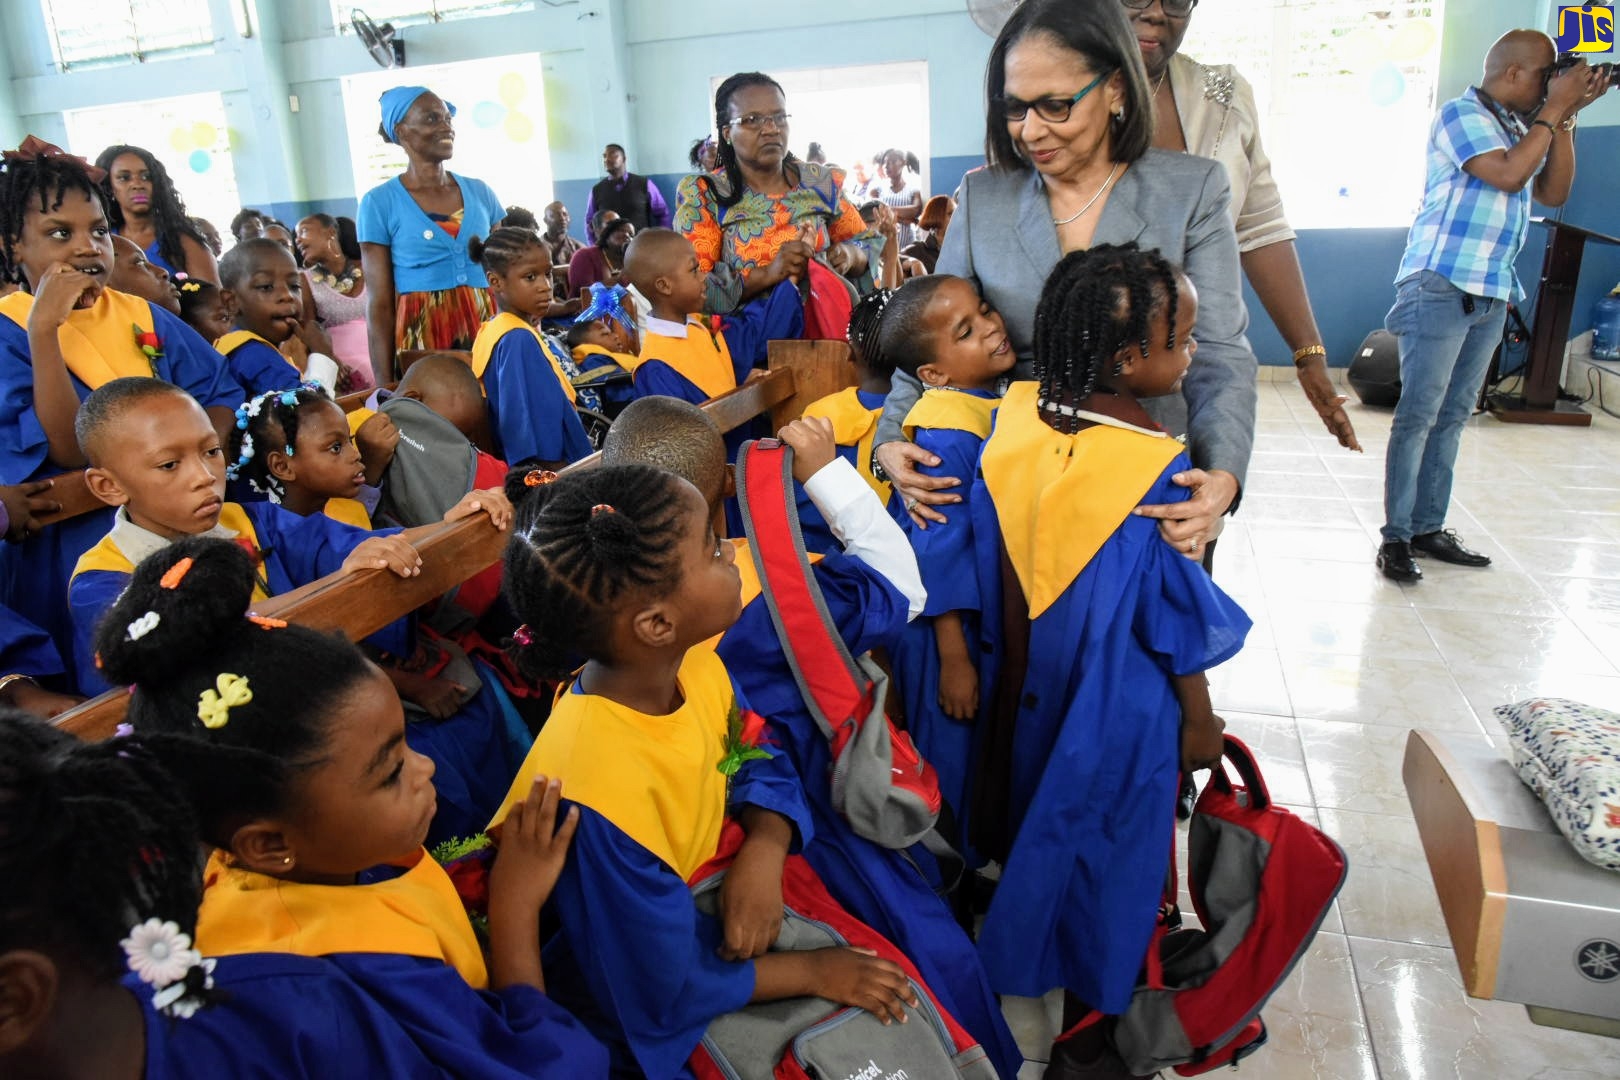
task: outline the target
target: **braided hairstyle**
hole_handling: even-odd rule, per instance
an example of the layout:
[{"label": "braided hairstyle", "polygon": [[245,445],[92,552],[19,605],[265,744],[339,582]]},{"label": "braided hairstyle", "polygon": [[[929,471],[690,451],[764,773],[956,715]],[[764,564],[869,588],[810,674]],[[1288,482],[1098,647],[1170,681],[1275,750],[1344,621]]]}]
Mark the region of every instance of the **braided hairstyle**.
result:
[{"label": "braided hairstyle", "polygon": [[181,243],[182,237],[188,236],[206,249],[207,241],[189,218],[183,201],[162,162],[144,148],[123,144],[106,147],[96,159],[96,165],[108,173],[101,183],[109,222],[116,231],[125,227],[123,213],[113,194],[111,171],[113,163],[121,156],[132,155],[139,157],[150,174],[152,182],[151,216],[158,242],[159,252],[163,259],[181,273],[187,270],[185,253]]},{"label": "braided hairstyle", "polygon": [[288,457],[294,456],[301,413],[310,406],[335,404],[320,384],[306,381],[294,390],[273,390],[262,393],[237,408],[228,451],[232,463],[227,468],[228,479],[245,479],[254,490],[282,499],[285,495],[284,483],[269,472],[268,455],[279,446]]},{"label": "braided hairstyle", "polygon": [[939,289],[948,282],[965,280],[948,274],[932,274],[910,279],[897,289],[883,309],[878,334],[878,352],[883,363],[915,377],[918,369],[931,361],[934,335],[924,323],[924,311]]},{"label": "braided hairstyle", "polygon": [[111,217],[107,198],[102,189],[78,161],[65,155],[53,155],[27,160],[11,160],[0,162],[0,279],[29,285],[15,257],[15,246],[21,237],[27,216],[31,213],[46,214],[59,209],[69,191],[82,193]]},{"label": "braided hairstyle", "polygon": [[120,941],[148,919],[174,922],[182,932],[193,936],[202,892],[202,866],[196,826],[189,804],[153,754],[135,738],[85,743],[39,719],[10,709],[0,711],[0,954],[17,949],[39,950],[98,979],[115,980],[127,970]]},{"label": "braided hairstyle", "polygon": [[1122,363],[1115,358],[1124,350],[1139,349],[1144,359],[1152,351],[1149,336],[1157,313],[1164,311],[1169,329],[1167,347],[1176,347],[1177,283],[1178,270],[1155,250],[1143,251],[1133,242],[1120,245],[1100,245],[1064,256],[1048,277],[1036,309],[1033,344],[1033,364],[1041,405],[1077,402],[1095,391],[1106,370],[1118,375]]},{"label": "braided hairstyle", "polygon": [[617,465],[563,474],[513,470],[507,477],[506,492],[518,508],[503,562],[503,593],[524,627],[514,639],[513,656],[522,672],[538,680],[564,677],[577,666],[578,658],[608,660],[613,616],[627,599],[661,599],[679,586],[679,544],[681,540],[680,477],[648,465]]},{"label": "braided hairstyle", "polygon": [[[355,645],[338,635],[247,617],[257,571],[251,556],[233,541],[188,536],[143,560],[96,630],[95,647],[104,674],[113,684],[132,685],[127,718],[138,738],[168,770],[193,809],[203,841],[228,851],[236,829],[249,820],[286,816],[294,804],[302,771],[318,765],[328,751],[330,725],[375,670]],[[202,719],[205,694],[215,694],[227,673],[245,680],[252,699],[228,708],[224,722],[209,728]]]},{"label": "braided hairstyle", "polygon": [[537,232],[531,229],[504,225],[494,229],[486,240],[475,236],[468,241],[468,256],[487,271],[505,274],[511,265],[532,248],[539,247],[549,252]]},{"label": "braided hairstyle", "polygon": [[[732,97],[740,90],[751,87],[770,86],[785,98],[785,91],[777,81],[762,72],[746,72],[732,75],[723,81],[715,93],[715,130],[722,133],[731,125],[729,113]],[[729,139],[717,138],[716,152],[718,165],[726,180],[724,192],[715,192],[720,207],[730,208],[740,201],[746,189],[734,147]],[[784,170],[797,165],[799,160],[788,150],[783,159]]]},{"label": "braided hairstyle", "polygon": [[846,341],[850,344],[854,364],[878,376],[891,376],[896,366],[883,352],[880,339],[886,308],[898,290],[880,289],[862,296],[853,307],[846,331]]}]

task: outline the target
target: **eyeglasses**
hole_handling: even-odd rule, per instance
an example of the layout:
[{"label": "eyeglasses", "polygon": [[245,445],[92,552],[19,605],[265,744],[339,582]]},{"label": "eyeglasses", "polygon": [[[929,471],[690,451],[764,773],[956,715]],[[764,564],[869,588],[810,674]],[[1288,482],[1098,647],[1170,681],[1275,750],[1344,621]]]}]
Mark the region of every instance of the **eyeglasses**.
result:
[{"label": "eyeglasses", "polygon": [[786,112],[776,112],[774,113],[750,113],[732,120],[731,124],[739,126],[750,131],[761,131],[768,125],[779,131],[787,129],[790,114]]},{"label": "eyeglasses", "polygon": [[[1160,0],[1162,9],[1165,15],[1170,17],[1181,18],[1188,16],[1197,5],[1199,0]],[[1150,7],[1155,0],[1120,0],[1127,9],[1138,10],[1144,10]]]},{"label": "eyeglasses", "polygon": [[1101,73],[1076,94],[1069,98],[1054,97],[1028,102],[1012,97],[1004,97],[999,100],[1007,122],[1023,122],[1032,108],[1045,122],[1056,124],[1069,120],[1073,107],[1104,81],[1112,72]]}]

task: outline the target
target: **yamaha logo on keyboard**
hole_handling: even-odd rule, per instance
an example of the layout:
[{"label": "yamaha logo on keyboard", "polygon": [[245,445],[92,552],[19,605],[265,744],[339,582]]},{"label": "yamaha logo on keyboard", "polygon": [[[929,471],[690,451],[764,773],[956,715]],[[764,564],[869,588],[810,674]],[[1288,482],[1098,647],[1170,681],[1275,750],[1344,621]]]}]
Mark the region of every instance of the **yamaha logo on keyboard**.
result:
[{"label": "yamaha logo on keyboard", "polygon": [[1607,983],[1620,978],[1620,945],[1604,939],[1594,939],[1582,945],[1576,953],[1575,963],[1582,976],[1594,982]]}]

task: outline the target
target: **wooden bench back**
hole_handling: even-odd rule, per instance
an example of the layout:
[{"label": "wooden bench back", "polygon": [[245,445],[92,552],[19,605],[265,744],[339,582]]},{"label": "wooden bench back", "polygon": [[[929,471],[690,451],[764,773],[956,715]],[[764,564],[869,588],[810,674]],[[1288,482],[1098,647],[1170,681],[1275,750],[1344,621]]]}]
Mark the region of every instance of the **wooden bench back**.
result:
[{"label": "wooden bench back", "polygon": [[[507,536],[481,515],[436,527],[416,543],[423,562],[420,575],[406,579],[380,569],[332,575],[258,605],[257,612],[323,631],[339,631],[356,641],[407,615],[497,561],[503,552]],[[770,342],[769,373],[703,405],[724,432],[733,430],[759,414],[770,414],[774,430],[798,416],[808,404],[853,383],[853,371],[843,342]],[[128,692],[115,689],[57,717],[56,725],[82,738],[95,740],[111,736],[126,711]],[[571,470],[596,466],[598,458],[593,456],[569,466]]]}]

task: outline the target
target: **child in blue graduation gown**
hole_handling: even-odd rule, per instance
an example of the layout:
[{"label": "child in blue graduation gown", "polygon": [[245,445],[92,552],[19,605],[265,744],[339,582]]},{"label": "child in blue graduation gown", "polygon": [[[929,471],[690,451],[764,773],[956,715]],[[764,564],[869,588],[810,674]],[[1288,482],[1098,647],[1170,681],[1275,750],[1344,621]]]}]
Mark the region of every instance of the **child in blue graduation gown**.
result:
[{"label": "child in blue graduation gown", "polygon": [[630,375],[639,363],[639,338],[634,316],[626,306],[628,295],[624,286],[595,282],[589,286],[589,299],[567,331],[566,342],[578,374],[570,378],[580,396],[580,403],[611,418],[617,416],[635,395]]},{"label": "child in blue graduation gown", "polygon": [[[6,882],[0,961],[8,972],[29,971],[35,979],[8,979],[8,1037],[0,1047],[0,1075],[142,1076],[147,1080],[210,1080],[228,1075],[315,1079],[343,1075],[517,1080],[533,1076],[605,1077],[605,1053],[570,1017],[530,983],[477,992],[442,962],[371,954],[314,958],[283,953],[253,953],[206,960],[193,944],[202,889],[196,820],[180,774],[169,772],[140,735],[87,744],[36,719],[5,711],[0,716],[0,805],[31,808],[26,843],[8,831],[20,820],[9,814],[0,827],[0,874]],[[44,857],[69,845],[83,857],[70,859]],[[388,979],[373,977],[372,967],[394,960]],[[560,860],[566,836],[544,849]],[[174,950],[160,958],[156,945]]]},{"label": "child in blue graduation gown", "polygon": [[475,237],[468,244],[472,259],[483,266],[500,313],[481,327],[473,346],[472,365],[484,388],[499,455],[509,464],[531,462],[557,469],[589,455],[593,451],[575,408],[577,394],[563,365],[571,359],[535,328],[551,303],[552,291],[549,249],[531,230],[505,227],[495,229],[485,241]]},{"label": "child in blue graduation gown", "polygon": [[[1000,613],[999,583],[1003,552],[1018,584],[1010,611],[1028,604],[1027,670],[998,673],[1020,684],[997,698],[1016,709],[1004,815],[1012,846],[979,938],[980,951],[997,991],[1033,997],[1062,986],[1075,1001],[1112,1015],[1126,1008],[1152,932],[1172,843],[1178,771],[1209,767],[1221,758],[1223,722],[1211,710],[1205,671],[1238,652],[1251,622],[1195,563],[1161,541],[1152,518],[1133,516],[1134,506],[1186,498],[1170,477],[1191,467],[1184,450],[1146,417],[1138,398],[1176,392],[1197,348],[1189,336],[1198,304],[1190,282],[1155,253],[1107,245],[1069,255],[1054,269],[1037,312],[1036,383],[1014,383],[999,409],[975,485],[982,586]],[[1064,1054],[1082,1053],[1084,1039],[1060,1043]],[[995,639],[1001,620],[986,619],[986,639]]]},{"label": "child in blue graduation gown", "polygon": [[[868,483],[898,523],[907,520],[901,500],[888,481],[877,479],[872,470],[872,454],[877,422],[890,389],[893,364],[884,357],[878,343],[883,311],[895,291],[880,289],[861,298],[852,311],[846,335],[858,384],[807,404],[800,416],[804,418],[824,417],[831,422],[840,457],[849,462]],[[837,541],[820,512],[801,485],[796,485],[797,509],[802,533],[807,551],[826,553],[837,549]]]},{"label": "child in blue graduation gown", "polygon": [[45,632],[4,606],[0,604],[0,706],[14,708],[45,718],[51,718],[79,703],[81,698],[50,689],[60,685],[64,667],[54,643]]},{"label": "child in blue graduation gown", "polygon": [[[215,1063],[255,1051],[274,1033],[284,1045],[269,1054],[296,1075],[349,1065],[355,1075],[533,1076],[550,1068],[591,1078],[606,1075],[603,1051],[565,1012],[545,999],[537,930],[539,912],[564,861],[575,819],[558,817],[559,788],[542,780],[524,793],[489,878],[490,959],[487,963],[453,884],[421,847],[434,811],[433,764],[406,746],[403,712],[385,676],[343,638],[246,614],[258,571],[240,546],[195,536],[166,547],[139,565],[95,642],[109,676],[133,687],[127,716],[134,735],[112,751],[118,761],[154,762],[169,774],[162,792],[184,802],[198,837],[162,846],[130,838],[144,816],[157,814],[148,799],[123,803],[112,790],[93,793],[126,818],[119,830],[88,827],[73,843],[128,841],[129,853],[106,869],[113,876],[139,866],[149,875],[181,858],[190,882],[189,909],[155,912],[189,930],[195,912],[195,956],[225,958],[211,972],[219,994],[205,992],[208,971],[130,963],[152,992],[146,1012],[177,1013],[175,997],[197,1001],[204,1030],[189,1039],[182,1024],[159,1043],[157,1060],[186,1075],[189,1051]],[[176,894],[144,890],[129,908],[136,919]],[[214,848],[197,910],[197,838]],[[128,918],[117,897],[84,888],[114,918]],[[252,1060],[214,1075],[281,1071]]]},{"label": "child in blue graduation gown", "polygon": [[[88,163],[32,137],[0,164],[0,243],[6,261],[22,275],[22,290],[0,299],[0,484],[17,484],[58,474],[85,464],[72,430],[77,405],[100,385],[121,376],[149,376],[176,384],[211,410],[221,431],[244,394],[208,343],[166,309],[104,287],[114,262],[99,175]],[[106,532],[112,515],[109,511],[83,515],[51,526],[22,542],[0,545],[0,600],[50,634],[73,676],[72,628],[65,601],[68,578],[78,557]]]},{"label": "child in blue graduation gown", "polygon": [[215,342],[215,348],[225,356],[232,374],[251,397],[272,390],[296,389],[303,377],[299,369],[278,350],[299,333],[303,316],[304,276],[288,250],[267,237],[241,241],[221,261],[222,300],[235,314],[235,329]]},{"label": "child in blue graduation gown", "polygon": [[[645,466],[604,466],[526,488],[505,562],[506,595],[527,625],[516,636],[518,662],[536,676],[569,669],[577,656],[586,661],[563,691],[507,801],[515,803],[539,773],[563,776],[565,798],[579,809],[579,828],[554,898],[562,929],[546,958],[556,991],[610,1047],[615,1073],[661,1080],[690,1075],[686,1063],[711,1021],[748,1003],[815,994],[891,1017],[911,996],[898,965],[848,949],[768,953],[782,910],[782,875],[786,859],[813,835],[797,778],[732,684],[724,666],[701,642],[727,629],[738,616],[740,584],[731,547],[714,535],[705,497],[673,474]],[[718,854],[728,815],[745,833],[722,887],[718,918],[700,913],[687,882]],[[503,845],[512,823],[503,810],[494,823]]]},{"label": "child in blue graduation gown", "polygon": [[[770,720],[783,752],[800,779],[815,827],[803,854],[835,898],[854,915],[896,944],[915,963],[938,999],[978,1041],[1004,1076],[1014,1074],[1022,1061],[971,942],[934,890],[937,874],[933,856],[919,844],[906,851],[888,850],[857,834],[832,804],[830,748],[804,702],[771,620],[747,539],[730,540],[742,585],[740,617],[713,642],[740,691]],[[815,502],[844,546],[824,557],[812,555],[813,571],[833,622],[853,655],[895,643],[909,619],[922,610],[925,594],[909,544],[863,480],[837,452],[825,419],[788,424],[778,436],[794,447],[796,482]],[[655,464],[672,471],[704,493],[713,512],[729,500],[732,484],[721,436],[713,420],[694,405],[667,397],[636,400],[616,421],[603,450],[603,464]]]},{"label": "child in blue graduation gown", "polygon": [[[982,607],[975,574],[971,496],[964,494],[964,502],[950,509],[947,522],[912,526],[910,536],[928,594],[924,617],[912,623],[893,652],[895,675],[905,709],[907,726],[921,753],[936,768],[943,797],[954,811],[959,833],[951,837],[975,866],[981,862],[966,845],[968,778],[979,737],[978,720],[982,699],[977,639]],[[972,477],[999,400],[999,383],[1016,361],[1002,320],[967,279],[935,274],[900,288],[884,312],[878,346],[885,358],[921,381],[926,389],[903,422],[907,437],[940,459],[940,464],[926,471],[945,476]]]}]

